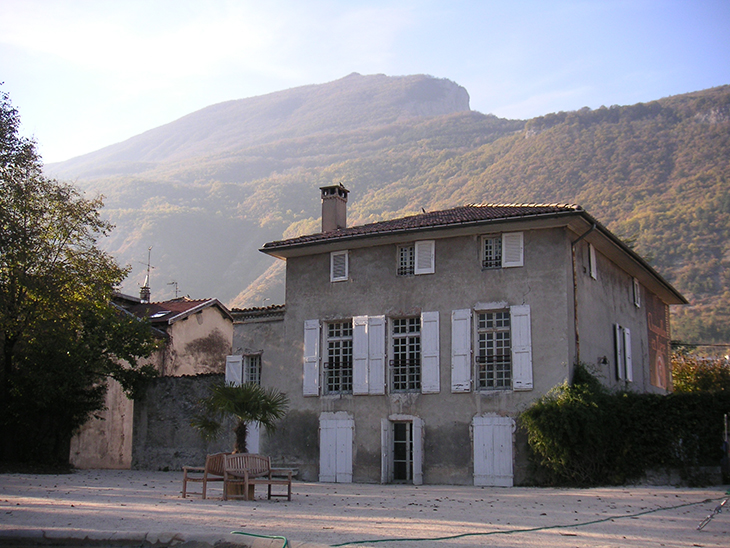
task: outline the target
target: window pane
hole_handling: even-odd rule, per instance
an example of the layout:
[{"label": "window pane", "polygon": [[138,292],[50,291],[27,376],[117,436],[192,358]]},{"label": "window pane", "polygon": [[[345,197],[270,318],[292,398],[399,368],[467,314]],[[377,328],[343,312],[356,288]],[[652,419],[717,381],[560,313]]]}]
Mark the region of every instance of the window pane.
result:
[{"label": "window pane", "polygon": [[352,379],[353,375],[352,362],[352,321],[327,323],[327,361],[324,365],[325,380],[324,385],[325,393],[352,393]]},{"label": "window pane", "polygon": [[500,235],[496,237],[483,238],[484,245],[483,250],[483,268],[500,268],[502,264],[502,239]]},{"label": "window pane", "polygon": [[476,359],[478,384],[480,388],[499,389],[511,389],[511,353],[510,320],[509,311],[496,311],[477,314],[477,354]]}]

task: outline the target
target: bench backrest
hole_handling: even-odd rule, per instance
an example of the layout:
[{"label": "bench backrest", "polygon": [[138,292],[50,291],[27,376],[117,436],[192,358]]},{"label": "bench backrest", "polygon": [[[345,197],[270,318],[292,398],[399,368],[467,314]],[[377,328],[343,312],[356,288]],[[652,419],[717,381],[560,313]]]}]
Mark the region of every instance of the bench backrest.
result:
[{"label": "bench backrest", "polygon": [[266,475],[271,471],[270,457],[256,454],[242,453],[233,453],[225,456],[225,467],[230,470],[234,469],[239,470],[245,469],[249,471],[250,476],[255,476]]},{"label": "bench backrest", "polygon": [[215,454],[207,455],[206,459],[205,470],[208,475],[220,476],[224,476],[225,460],[227,453],[217,453]]}]

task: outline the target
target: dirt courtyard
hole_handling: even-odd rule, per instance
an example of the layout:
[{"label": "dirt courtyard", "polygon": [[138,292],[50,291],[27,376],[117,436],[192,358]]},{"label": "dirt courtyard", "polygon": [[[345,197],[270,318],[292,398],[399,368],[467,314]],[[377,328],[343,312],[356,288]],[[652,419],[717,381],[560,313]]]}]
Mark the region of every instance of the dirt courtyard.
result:
[{"label": "dirt courtyard", "polygon": [[[262,487],[254,501],[222,501],[220,483],[209,490],[210,499],[202,500],[199,495],[181,499],[182,472],[85,470],[62,475],[0,474],[0,546],[26,537],[28,546],[45,539],[107,539],[182,544],[195,541],[212,545],[221,539],[244,545],[281,548],[286,539],[289,545],[314,544],[322,546],[376,546],[384,548],[543,547],[730,547],[730,501],[720,513],[713,512],[727,495],[727,487],[698,488],[646,487],[595,488],[591,489],[487,488],[469,486],[294,483],[292,502],[281,499],[267,501]],[[715,516],[701,531],[696,528],[709,515]],[[235,530],[246,534],[230,535]]]}]

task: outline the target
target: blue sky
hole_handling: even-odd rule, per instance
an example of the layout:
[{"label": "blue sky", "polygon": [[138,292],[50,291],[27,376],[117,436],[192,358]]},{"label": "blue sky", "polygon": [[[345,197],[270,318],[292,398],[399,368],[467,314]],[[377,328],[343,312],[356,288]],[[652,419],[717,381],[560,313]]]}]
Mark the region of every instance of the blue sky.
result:
[{"label": "blue sky", "polygon": [[24,135],[35,137],[45,162],[61,161],[118,142],[212,104],[338,79],[350,73],[401,75],[422,73],[452,80],[469,90],[472,109],[502,117],[524,119],[555,111],[632,104],[730,83],[730,0],[559,0],[555,1],[363,0],[236,0],[0,0],[0,81],[21,115]]}]

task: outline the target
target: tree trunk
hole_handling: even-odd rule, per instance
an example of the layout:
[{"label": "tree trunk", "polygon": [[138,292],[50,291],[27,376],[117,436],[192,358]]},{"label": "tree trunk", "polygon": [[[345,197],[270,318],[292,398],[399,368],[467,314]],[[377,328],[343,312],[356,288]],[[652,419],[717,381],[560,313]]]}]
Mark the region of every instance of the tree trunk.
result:
[{"label": "tree trunk", "polygon": [[247,438],[247,426],[245,421],[239,421],[235,429],[235,436],[236,436],[234,448],[234,453],[246,453],[247,451],[246,436]]}]

